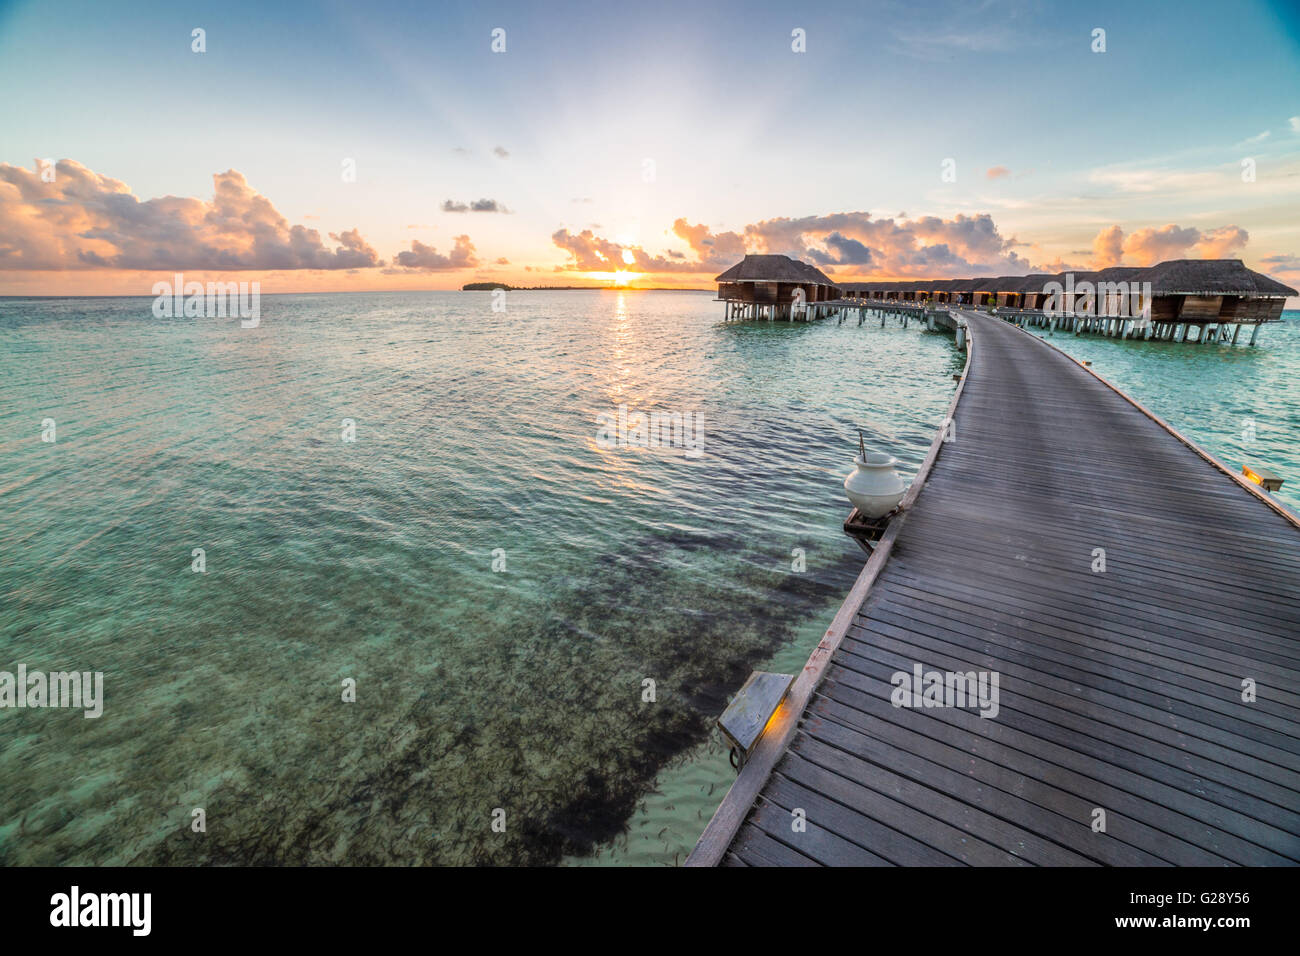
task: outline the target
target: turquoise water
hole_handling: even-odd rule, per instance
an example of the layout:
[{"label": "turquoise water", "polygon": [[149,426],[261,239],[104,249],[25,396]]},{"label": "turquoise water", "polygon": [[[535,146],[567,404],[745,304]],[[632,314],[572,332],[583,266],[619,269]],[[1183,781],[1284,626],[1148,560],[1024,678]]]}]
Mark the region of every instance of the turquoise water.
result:
[{"label": "turquoise water", "polygon": [[[734,775],[710,723],[754,666],[798,670],[864,561],[839,528],[848,508],[841,492],[860,428],[914,472],[944,414],[961,361],[947,336],[875,324],[724,324],[711,295],[679,293],[512,293],[502,314],[484,293],[264,296],[258,329],[227,320],[153,319],[150,299],[0,300],[0,669],[103,671],[106,701],[98,721],[67,710],[0,710],[0,863],[667,863],[683,860]],[[705,453],[692,459],[673,449],[601,448],[595,418],[619,407],[701,414]],[[191,811],[205,809],[207,832],[191,832]],[[194,548],[205,549],[206,572],[192,571]],[[44,419],[54,419],[56,442],[40,440]],[[356,681],[356,703],[341,700],[347,679]],[[355,442],[343,441],[343,419],[355,422]]]},{"label": "turquoise water", "polygon": [[[0,670],[102,670],[108,699],[99,721],[64,710],[0,710],[0,863],[678,863],[684,858],[734,776],[710,723],[753,666],[796,672],[821,635],[864,559],[838,528],[847,509],[840,487],[859,427],[914,472],[945,410],[961,360],[946,336],[876,324],[724,324],[710,296],[684,293],[512,293],[502,315],[484,294],[439,293],[266,297],[258,330],[221,320],[154,320],[148,299],[0,300]],[[1257,349],[1052,337],[1230,465],[1259,460],[1289,479],[1281,498],[1300,504],[1300,422],[1287,399],[1300,368],[1300,323],[1266,327]],[[620,406],[701,414],[705,454],[692,459],[673,449],[601,448],[595,418]],[[207,833],[190,832],[193,808],[205,808]],[[192,548],[206,549],[206,573],[191,571]],[[341,701],[343,680],[356,680],[356,703]],[[44,419],[55,419],[57,441],[41,442]],[[356,442],[342,441],[342,419],[355,422]]]},{"label": "turquoise water", "polygon": [[1246,347],[1250,330],[1243,327],[1238,345],[1190,345],[1168,342],[1125,341],[1101,337],[1031,330],[1075,357],[1092,361],[1093,369],[1126,392],[1238,474],[1243,464],[1258,463],[1270,468],[1285,480],[1276,497],[1294,511],[1300,511],[1300,411],[1296,410],[1300,384],[1300,312],[1284,312],[1283,321],[1262,327],[1255,347]]}]

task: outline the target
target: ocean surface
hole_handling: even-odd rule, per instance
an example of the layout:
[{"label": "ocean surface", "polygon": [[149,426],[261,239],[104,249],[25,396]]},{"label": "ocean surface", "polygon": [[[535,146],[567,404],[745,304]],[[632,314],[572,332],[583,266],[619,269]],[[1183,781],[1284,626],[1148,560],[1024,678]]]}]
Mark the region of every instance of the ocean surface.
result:
[{"label": "ocean surface", "polygon": [[[848,508],[841,489],[862,428],[869,446],[894,453],[910,477],[943,417],[963,360],[947,335],[870,321],[726,324],[710,293],[511,292],[501,313],[486,292],[264,296],[258,329],[223,319],[154,319],[150,299],[0,300],[0,669],[103,671],[106,702],[99,720],[66,710],[0,710],[0,863],[680,864],[735,776],[711,722],[753,667],[796,672],[821,636],[865,558],[839,528]],[[1252,350],[1052,337],[1230,464],[1259,459],[1289,479],[1283,498],[1300,489],[1300,425],[1287,400],[1300,369],[1299,326],[1291,314]],[[620,410],[698,415],[703,440],[698,458],[673,447],[609,447],[600,430]],[[195,809],[202,808],[207,831],[193,832]]]},{"label": "ocean surface", "polygon": [[[961,361],[946,336],[888,325],[725,324],[709,293],[536,292],[510,294],[500,314],[486,292],[262,297],[259,328],[224,319],[154,319],[150,299],[0,301],[0,669],[103,671],[106,702],[99,720],[64,710],[0,710],[0,863],[427,863],[680,862],[734,777],[711,723],[754,666],[800,666],[865,560],[839,527],[848,509],[841,487],[861,429],[915,471],[945,410]],[[679,448],[601,447],[598,418],[620,407],[700,416],[703,454],[690,458]],[[205,812],[206,833],[191,831],[193,809]],[[356,703],[342,702],[345,680],[356,681]],[[44,420],[54,419],[56,442],[41,441]]]}]

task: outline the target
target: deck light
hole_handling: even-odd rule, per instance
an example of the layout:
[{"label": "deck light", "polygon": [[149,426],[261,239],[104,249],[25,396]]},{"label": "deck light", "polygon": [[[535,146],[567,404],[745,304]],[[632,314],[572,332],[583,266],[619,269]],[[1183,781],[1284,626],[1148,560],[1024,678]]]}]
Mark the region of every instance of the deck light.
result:
[{"label": "deck light", "polygon": [[731,746],[732,763],[739,772],[777,713],[794,679],[793,675],[754,671],[717,721],[718,726]]},{"label": "deck light", "polygon": [[1243,465],[1242,472],[1246,479],[1262,487],[1269,492],[1274,492],[1280,489],[1283,483],[1283,479],[1269,469],[1259,465]]}]

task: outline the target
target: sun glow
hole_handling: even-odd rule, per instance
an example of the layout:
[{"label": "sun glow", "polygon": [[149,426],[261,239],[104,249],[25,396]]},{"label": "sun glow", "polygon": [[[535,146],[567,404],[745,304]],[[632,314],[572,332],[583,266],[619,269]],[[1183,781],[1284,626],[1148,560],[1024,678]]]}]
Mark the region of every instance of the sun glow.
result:
[{"label": "sun glow", "polygon": [[586,273],[587,278],[600,281],[607,282],[618,288],[628,288],[642,273],[625,270],[619,270],[610,272],[599,272],[595,271]]}]

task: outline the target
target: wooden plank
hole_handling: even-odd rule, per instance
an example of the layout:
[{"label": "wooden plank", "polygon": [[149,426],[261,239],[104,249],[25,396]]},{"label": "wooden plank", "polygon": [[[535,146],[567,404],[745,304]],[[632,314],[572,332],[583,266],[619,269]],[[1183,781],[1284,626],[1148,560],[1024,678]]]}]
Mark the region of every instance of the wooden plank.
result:
[{"label": "wooden plank", "polygon": [[[884,824],[835,799],[839,783],[832,774],[817,766],[787,755],[764,789],[765,796],[792,810],[797,807],[807,814],[809,825],[815,824],[874,853],[892,864],[910,866],[958,866],[961,861],[914,838],[904,831]],[[797,845],[804,834],[796,833],[790,838]]]},{"label": "wooden plank", "polygon": [[814,860],[801,854],[768,835],[752,823],[748,823],[740,831],[733,842],[731,853],[751,866],[778,867],[798,866],[803,867],[816,867],[820,865]]},{"label": "wooden plank", "polygon": [[855,866],[880,867],[892,865],[884,858],[839,835],[814,818],[808,820],[804,829],[797,832],[794,828],[794,807],[784,807],[773,801],[765,788],[749,820],[769,836],[780,841],[805,856],[824,866]]},{"label": "wooden plank", "polygon": [[[1148,776],[1170,782],[1184,774],[1196,776],[1205,793],[1216,792],[1209,782],[1221,784],[1225,805],[1253,809],[1254,816],[1300,836],[1300,814],[1286,808],[1295,792],[1294,771],[1244,753],[1231,754],[1228,748],[1198,741],[1179,732],[1143,726],[1099,702],[1084,708],[1065,695],[1041,688],[1028,681],[1002,680],[998,719],[1012,726],[1035,728],[1037,736],[1061,742],[1083,752],[1110,759],[1129,753],[1127,766],[1141,766]],[[884,696],[891,689],[890,674],[910,671],[918,657],[926,669],[963,672],[980,668],[960,665],[944,654],[925,652],[923,656],[895,652],[897,643],[885,636],[871,645],[844,646],[843,663],[863,674],[881,679]],[[1146,733],[1130,732],[1129,727],[1139,728]]]}]

